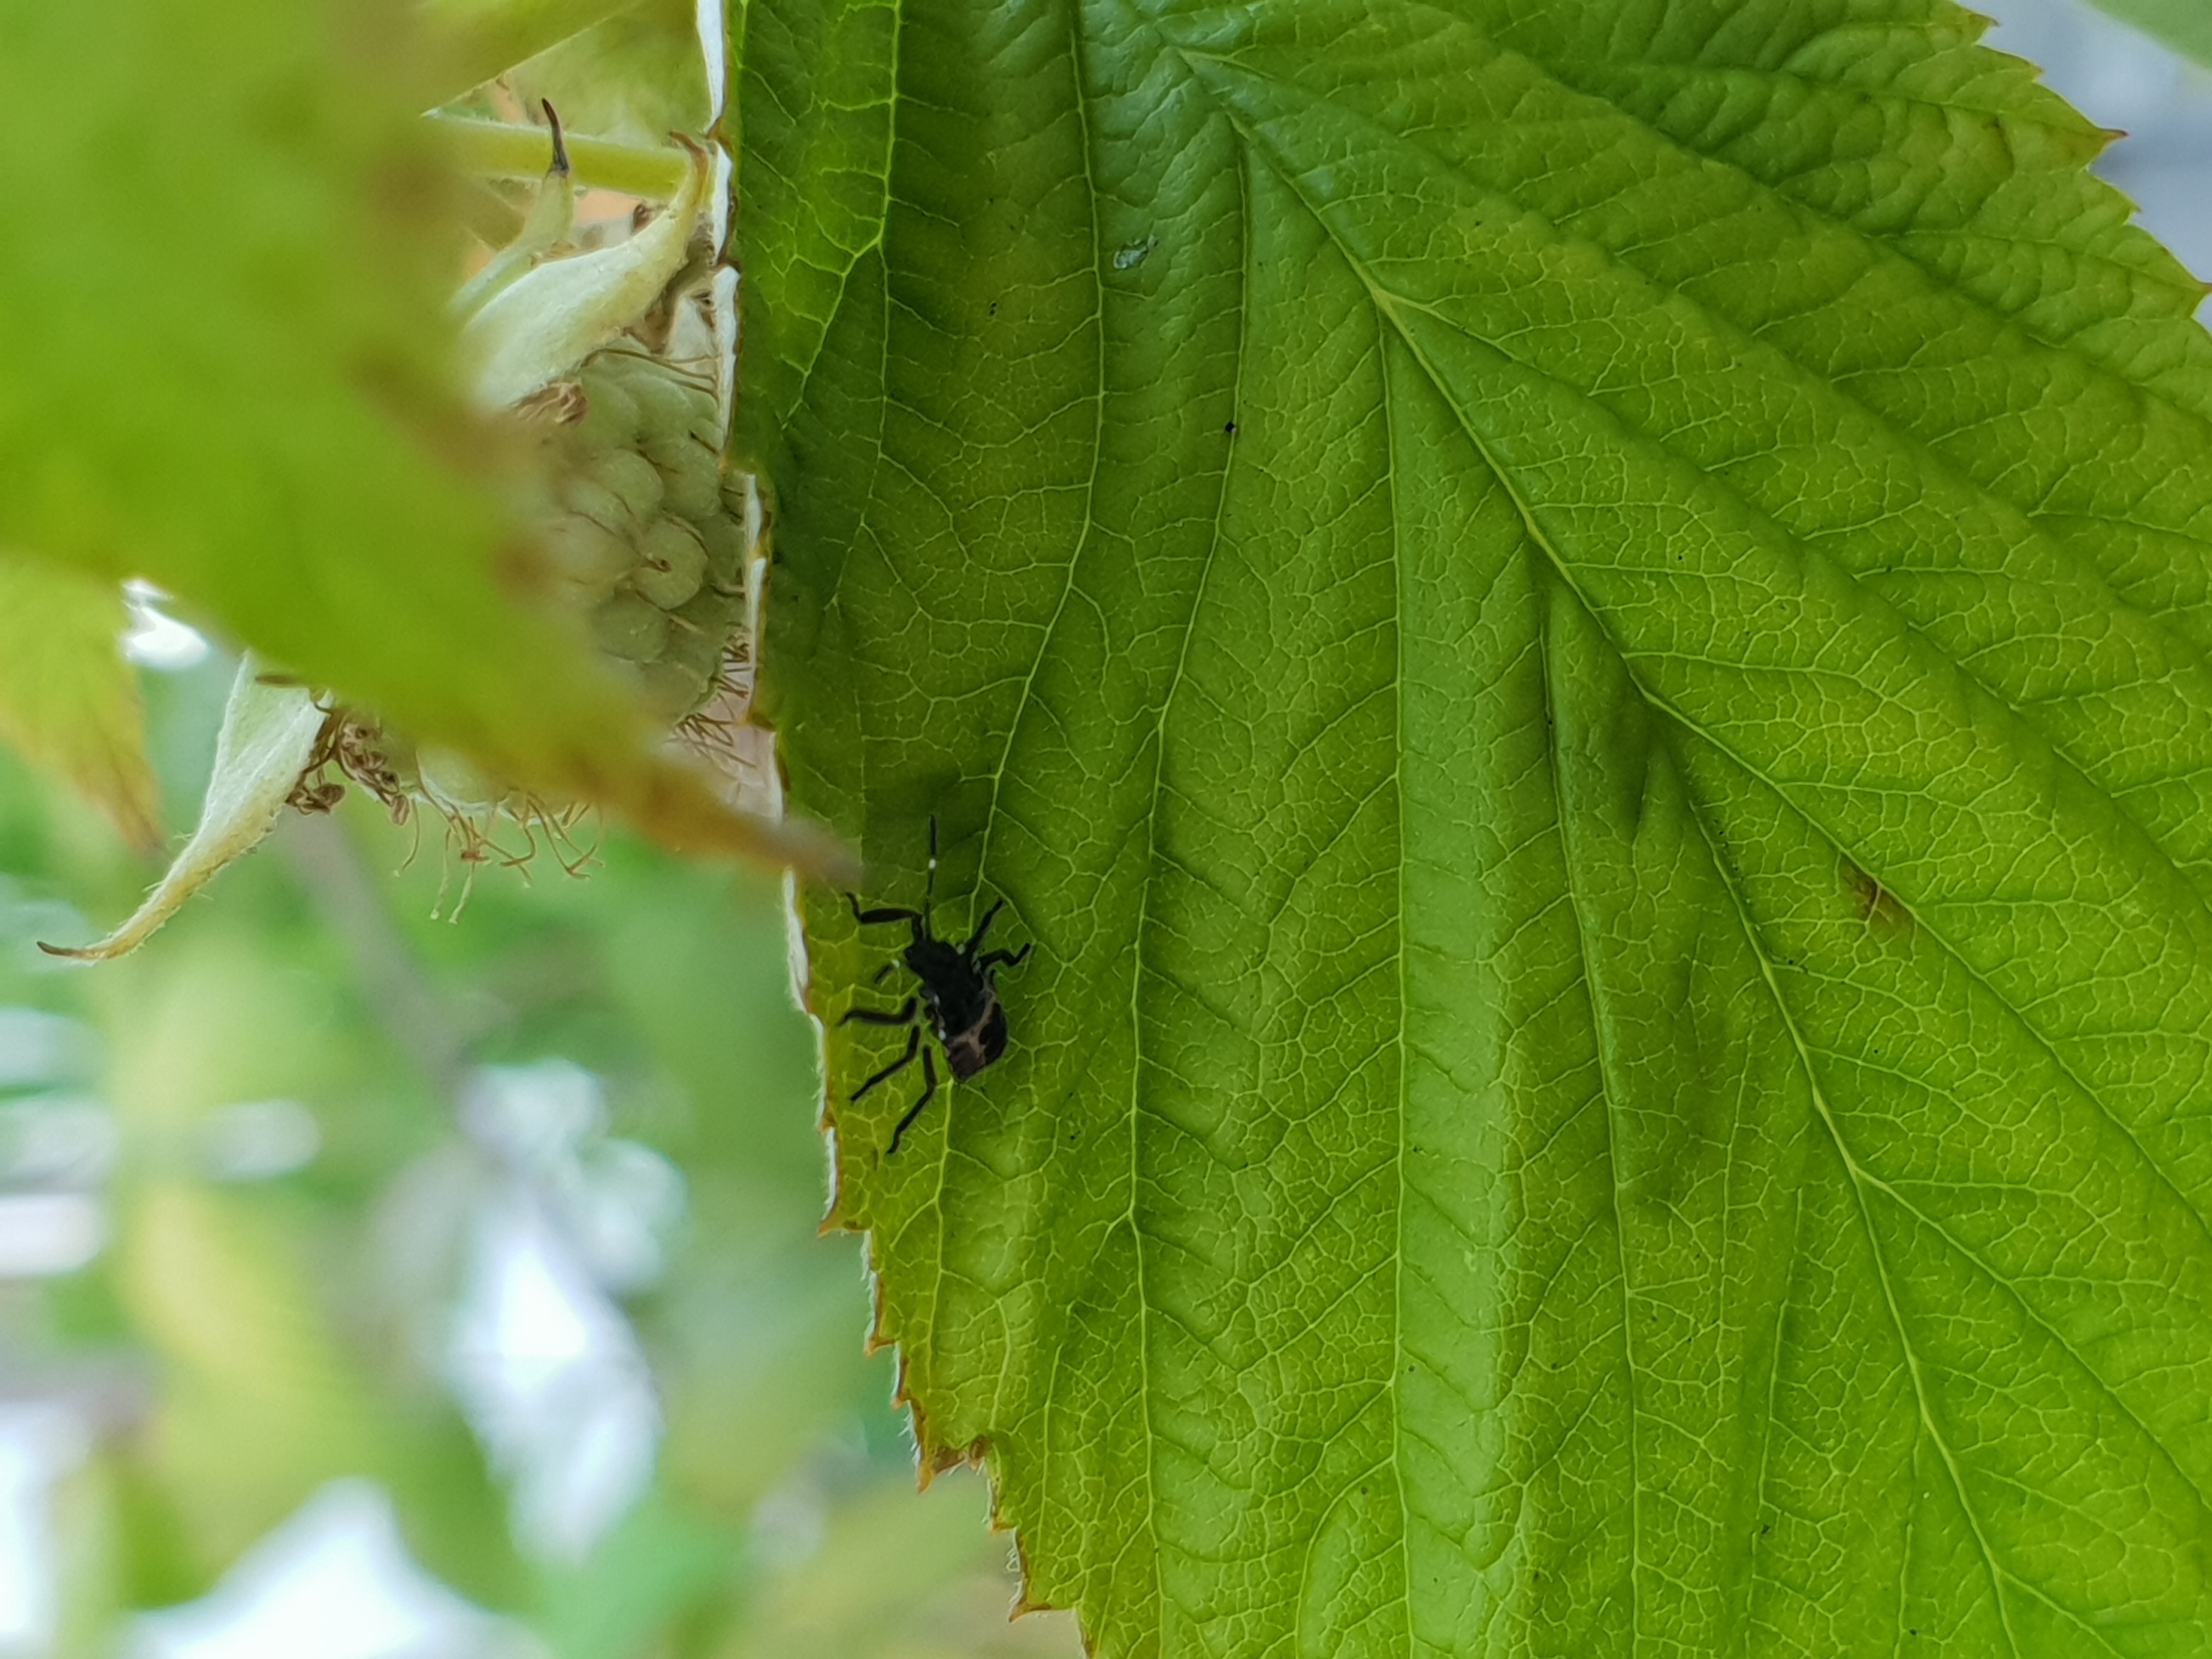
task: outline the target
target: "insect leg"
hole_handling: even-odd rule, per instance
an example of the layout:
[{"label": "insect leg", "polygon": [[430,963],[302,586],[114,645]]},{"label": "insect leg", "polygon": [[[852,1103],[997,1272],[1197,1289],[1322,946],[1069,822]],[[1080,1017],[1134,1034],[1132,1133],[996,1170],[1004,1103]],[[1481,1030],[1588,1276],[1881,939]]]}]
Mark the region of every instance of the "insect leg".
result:
[{"label": "insect leg", "polygon": [[[848,1098],[848,1103],[855,1103],[873,1088],[912,1063],[921,1051],[921,1029],[917,1025],[911,1029],[909,1041],[902,1056],[866,1079]],[[925,1064],[926,1073],[932,1070]]]},{"label": "insect leg", "polygon": [[972,957],[981,944],[996,916],[1004,907],[1006,901],[1001,897],[990,906],[962,950]]},{"label": "insect leg", "polygon": [[841,1018],[838,1023],[841,1026],[849,1023],[891,1027],[908,1025],[914,1023],[918,1003],[916,998],[910,996],[896,1012],[888,1012],[860,1007],[849,1008]]},{"label": "insect leg", "polygon": [[1001,966],[1017,966],[1028,957],[1034,946],[1034,940],[1016,951],[1000,950],[986,953],[975,961],[978,969],[988,969]]},{"label": "insect leg", "polygon": [[921,921],[921,913],[903,908],[888,907],[864,910],[859,906],[856,896],[848,893],[847,896],[856,922],[864,925],[902,921],[917,923]]},{"label": "insect leg", "polygon": [[939,1081],[931,1053],[925,1049],[922,1055],[926,1089],[896,1126],[885,1156],[895,1155],[905,1131],[913,1123],[936,1091]]}]

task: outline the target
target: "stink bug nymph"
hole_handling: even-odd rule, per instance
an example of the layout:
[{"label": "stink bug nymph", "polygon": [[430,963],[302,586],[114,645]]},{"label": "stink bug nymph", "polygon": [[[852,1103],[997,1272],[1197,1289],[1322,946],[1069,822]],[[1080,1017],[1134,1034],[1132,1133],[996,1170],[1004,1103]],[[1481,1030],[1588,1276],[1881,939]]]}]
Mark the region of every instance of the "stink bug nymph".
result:
[{"label": "stink bug nymph", "polygon": [[934,936],[929,921],[938,860],[937,822],[932,817],[924,907],[920,911],[902,908],[861,908],[855,896],[847,894],[856,922],[863,926],[904,921],[910,927],[910,942],[896,962],[884,963],[873,978],[877,984],[901,963],[919,980],[919,990],[894,1011],[849,1008],[838,1022],[913,1028],[902,1056],[864,1081],[848,1098],[853,1103],[920,1058],[923,1066],[924,1090],[895,1127],[885,1155],[895,1154],[904,1133],[932,1098],[939,1083],[933,1054],[921,1044],[924,1016],[956,1080],[967,1080],[1003,1055],[1008,1042],[1008,1025],[994,979],[997,968],[1018,966],[1030,953],[1030,944],[1017,951],[983,951],[983,940],[1006,900],[994,901],[964,944],[957,945]]}]

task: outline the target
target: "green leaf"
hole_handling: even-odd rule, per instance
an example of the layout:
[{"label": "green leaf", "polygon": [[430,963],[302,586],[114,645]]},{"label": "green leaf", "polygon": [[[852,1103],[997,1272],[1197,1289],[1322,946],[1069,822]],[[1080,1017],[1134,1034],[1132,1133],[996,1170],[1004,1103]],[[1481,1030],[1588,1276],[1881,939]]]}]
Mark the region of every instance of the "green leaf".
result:
[{"label": "green leaf", "polygon": [[419,13],[441,38],[445,49],[441,88],[451,94],[464,94],[507,70],[612,18],[623,18],[640,7],[640,0],[420,0]]},{"label": "green leaf", "polygon": [[2170,47],[2207,65],[2212,65],[2212,13],[2193,0],[2092,0],[2101,9],[2154,37]]},{"label": "green leaf", "polygon": [[0,736],[30,759],[65,777],[104,809],[126,839],[142,852],[159,848],[161,839],[153,778],[144,750],[143,713],[136,676],[119,648],[128,615],[119,589],[39,560],[0,554]]},{"label": "green leaf", "polygon": [[889,1158],[919,1066],[853,1100],[904,1035],[836,1020],[906,994],[868,983],[907,936],[810,905],[814,999],[830,1026],[840,1220],[871,1230],[880,1311],[932,1459],[987,1454],[1036,1601],[1075,1606],[1100,1653],[2197,1653],[2211,1618],[2212,1349],[2212,343],[2191,319],[2202,290],[2084,168],[2105,139],[1948,4],[1473,0],[860,3],[752,0],[743,47],[746,387],[771,406],[781,564],[764,657],[797,801],[862,841],[876,904],[919,904],[929,817],[943,825],[935,923],[957,940],[1001,898],[1006,1057],[935,1099]]},{"label": "green leaf", "polygon": [[247,1197],[173,1179],[147,1182],[129,1192],[117,1267],[123,1297],[163,1384],[156,1419],[142,1454],[184,1526],[185,1543],[204,1572],[225,1565],[328,1480],[358,1474],[381,1480],[405,1508],[420,1545],[465,1538],[486,1579],[518,1575],[505,1545],[499,1498],[473,1445],[447,1413],[373,1392],[358,1353],[337,1338],[317,1301],[315,1272],[297,1230]]},{"label": "green leaf", "polygon": [[559,1659],[628,1659],[726,1579],[742,1540],[650,1495],[624,1517],[587,1559],[546,1574],[535,1621],[549,1650]]},{"label": "green leaf", "polygon": [[398,5],[270,7],[240,0],[191,7],[131,0],[90,28],[44,4],[0,0],[0,188],[17,225],[0,258],[0,538],[108,580],[144,574],[289,671],[374,707],[413,736],[471,752],[491,771],[556,795],[599,799],[676,842],[768,850],[762,833],[724,810],[694,776],[653,756],[647,722],[591,656],[580,627],[523,604],[537,561],[494,487],[513,472],[506,440],[467,416],[453,387],[453,330],[441,308],[459,271],[437,137],[416,116],[438,67]]},{"label": "green leaf", "polygon": [[526,108],[542,98],[550,100],[572,129],[639,145],[662,144],[672,131],[702,131],[710,122],[707,81],[697,32],[697,10],[690,0],[653,0],[638,3],[514,67],[507,78]]},{"label": "green leaf", "polygon": [[327,715],[311,691],[291,682],[269,680],[265,665],[249,656],[240,664],[225,708],[211,775],[197,827],[161,878],[131,916],[96,944],[67,947],[41,941],[40,948],[52,955],[91,961],[109,960],[131,952],[227,866],[253,849],[267,836],[307,769]]}]

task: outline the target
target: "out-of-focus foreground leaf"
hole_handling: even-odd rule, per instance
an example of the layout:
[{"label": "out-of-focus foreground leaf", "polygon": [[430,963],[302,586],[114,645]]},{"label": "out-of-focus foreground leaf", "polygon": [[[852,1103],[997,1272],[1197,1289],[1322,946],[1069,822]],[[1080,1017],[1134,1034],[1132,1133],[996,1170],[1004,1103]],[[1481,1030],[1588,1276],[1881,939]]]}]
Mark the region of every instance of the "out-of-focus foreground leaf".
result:
[{"label": "out-of-focus foreground leaf", "polygon": [[441,38],[440,90],[452,96],[465,93],[517,64],[636,7],[639,0],[420,0],[420,14]]},{"label": "out-of-focus foreground leaf", "polygon": [[402,6],[125,3],[89,23],[40,4],[0,3],[0,190],[12,223],[0,265],[0,537],[107,578],[145,574],[291,671],[373,706],[414,735],[469,751],[494,772],[554,793],[599,798],[664,835],[707,846],[745,839],[701,785],[650,757],[643,721],[592,660],[580,634],[518,602],[536,565],[490,486],[504,462],[497,439],[468,418],[450,390],[452,339],[441,308],[458,271],[437,138],[416,118],[436,65]]},{"label": "out-of-focus foreground leaf", "polygon": [[[988,1453],[1037,1601],[1076,1606],[1103,1654],[1262,1653],[2197,1652],[2212,1622],[2212,343],[2191,318],[2202,290],[2084,170],[2106,139],[1946,3],[1565,0],[877,4],[757,0],[744,10],[742,216],[753,441],[776,459],[782,567],[766,653],[798,801],[865,842],[878,902],[918,903],[927,818],[944,823],[939,926],[956,939],[1002,896],[994,943],[1037,946],[1003,981],[1012,1048],[882,1156],[920,1068],[848,1105],[904,1034],[831,1026],[842,1220],[872,1230],[881,1316],[933,1459]],[[810,919],[822,1011],[888,1004],[869,976],[905,939],[820,906]]]},{"label": "out-of-focus foreground leaf", "polygon": [[119,587],[40,560],[0,554],[0,736],[29,758],[67,778],[106,811],[128,841],[143,852],[159,846],[161,838],[152,776],[144,751],[143,713],[134,671],[123,656],[120,641],[127,617]]},{"label": "out-of-focus foreground leaf", "polygon": [[672,131],[702,131],[710,118],[697,33],[697,9],[688,0],[642,0],[513,68],[507,78],[526,108],[548,98],[573,130],[642,146],[663,144]]},{"label": "out-of-focus foreground leaf", "polygon": [[2193,0],[2092,0],[2100,9],[2141,29],[2200,63],[2212,67],[2212,11]]}]

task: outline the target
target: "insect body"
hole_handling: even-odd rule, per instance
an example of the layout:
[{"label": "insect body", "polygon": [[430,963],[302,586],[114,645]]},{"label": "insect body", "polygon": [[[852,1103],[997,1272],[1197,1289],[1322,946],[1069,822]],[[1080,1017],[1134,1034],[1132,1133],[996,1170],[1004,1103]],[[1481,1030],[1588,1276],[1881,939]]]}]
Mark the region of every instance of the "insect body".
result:
[{"label": "insect body", "polygon": [[904,921],[910,927],[910,941],[896,963],[886,963],[875,976],[877,983],[901,963],[920,981],[919,990],[894,1011],[850,1008],[838,1022],[913,1028],[902,1056],[864,1081],[849,1098],[854,1102],[920,1058],[923,1066],[924,1090],[895,1127],[886,1153],[895,1155],[903,1134],[933,1096],[939,1083],[933,1055],[921,1046],[921,1021],[925,1016],[956,1080],[968,1079],[1003,1055],[1007,1044],[1009,1026],[994,981],[996,969],[1018,965],[1030,953],[1030,944],[1017,951],[982,950],[985,937],[1006,901],[994,901],[964,945],[938,939],[932,932],[929,919],[937,864],[937,824],[933,817],[924,908],[920,911],[890,907],[863,909],[854,895],[847,895],[856,921],[863,926]]}]

